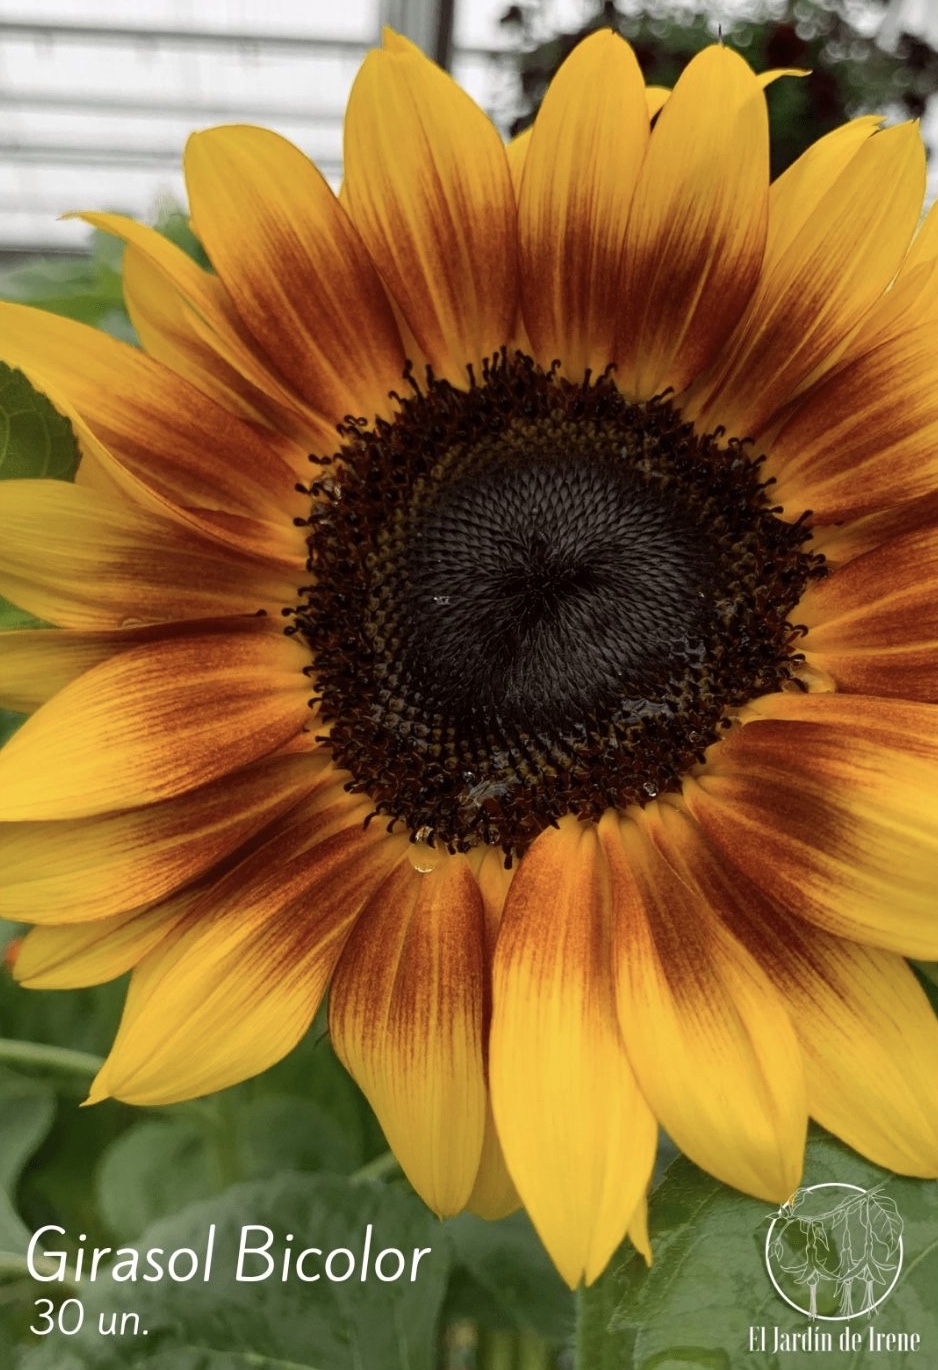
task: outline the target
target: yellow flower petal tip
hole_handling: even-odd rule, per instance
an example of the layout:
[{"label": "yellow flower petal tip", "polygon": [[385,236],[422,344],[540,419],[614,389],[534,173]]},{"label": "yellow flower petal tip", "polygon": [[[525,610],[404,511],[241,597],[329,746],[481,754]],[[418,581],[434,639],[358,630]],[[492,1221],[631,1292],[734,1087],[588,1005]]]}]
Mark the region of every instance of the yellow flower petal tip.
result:
[{"label": "yellow flower petal tip", "polygon": [[385,25],[382,29],[382,47],[385,52],[407,55],[417,55],[423,58],[424,54],[417,44],[389,26]]},{"label": "yellow flower petal tip", "polygon": [[868,116],[824,137],[770,184],[765,87],[784,73],[757,75],[726,45],[698,54],[670,90],[646,86],[631,48],[608,31],[592,35],[561,67],[529,132],[509,145],[470,97],[402,36],[386,29],[349,96],[341,200],[302,152],[270,131],[241,125],[194,133],[184,153],[190,213],[212,271],[124,215],[83,215],[127,244],[125,286],[140,348],[52,314],[0,301],[0,353],[71,417],[84,452],[78,481],[0,481],[0,594],[55,627],[10,635],[0,702],[31,714],[0,755],[6,852],[1,910],[36,926],[19,947],[18,970],[31,985],[64,988],[131,975],[115,1045],[85,1102],[169,1103],[221,1089],[267,1069],[301,1041],[327,991],[335,1047],[371,1102],[405,1173],[434,1211],[503,1214],[522,1204],[569,1285],[597,1279],[625,1235],[651,1261],[646,1200],[660,1127],[718,1180],[777,1203],[798,1185],[809,1117],[885,1168],[922,1176],[938,1172],[938,1025],[904,957],[935,957],[938,445],[934,214],[918,233],[925,163],[916,125],[884,130]]}]

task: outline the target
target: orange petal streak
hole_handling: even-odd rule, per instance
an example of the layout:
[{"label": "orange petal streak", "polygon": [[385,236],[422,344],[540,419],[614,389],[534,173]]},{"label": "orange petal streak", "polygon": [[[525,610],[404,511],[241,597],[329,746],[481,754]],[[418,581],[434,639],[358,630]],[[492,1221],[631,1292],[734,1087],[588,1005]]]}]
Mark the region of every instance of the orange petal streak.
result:
[{"label": "orange petal streak", "polygon": [[558,357],[568,375],[580,379],[586,366],[600,372],[613,360],[617,311],[615,290],[624,251],[629,208],[648,140],[648,117],[640,68],[628,43],[606,29],[583,41],[560,67],[541,106],[527,146],[519,202],[523,319],[539,360],[545,364]]},{"label": "orange petal streak", "polygon": [[618,1028],[613,977],[614,931],[608,871],[594,829],[565,818],[558,829],[543,832],[523,858],[508,895],[495,956],[490,1064],[493,1110],[508,1169],[537,1230],[564,1279],[571,1287],[599,1276],[643,1202],[654,1159],[656,1132],[654,1119],[636,1084]]},{"label": "orange petal streak", "polygon": [[154,902],[206,871],[302,798],[315,785],[327,757],[302,756],[267,759],[162,803],[118,813],[62,822],[28,822],[9,825],[4,837],[3,879],[0,888],[0,916],[15,920],[60,924],[105,917]]},{"label": "orange petal streak", "polygon": [[294,575],[242,555],[156,515],[127,505],[113,495],[58,480],[10,480],[0,482],[0,518],[4,532],[0,544],[0,593],[38,617],[66,628],[98,630],[176,620],[269,613],[279,619],[281,608],[296,602],[296,586],[304,564],[298,556]]},{"label": "orange petal streak", "polygon": [[330,1031],[339,1056],[365,1092],[405,1173],[428,1205],[442,1217],[462,1210],[473,1188],[480,1163],[487,1101],[482,1059],[484,981],[482,900],[465,856],[445,856],[438,868],[420,875],[408,861],[401,864],[367,902],[343,951],[330,992]]},{"label": "orange petal streak", "polygon": [[744,725],[709,750],[705,767],[684,782],[684,801],[714,845],[758,886],[765,889],[798,916],[838,936],[922,958],[938,957],[938,927],[934,915],[934,872],[938,854],[938,824],[934,801],[934,748],[930,765],[904,747],[893,749],[832,723],[766,719]]},{"label": "orange petal streak", "polygon": [[938,525],[902,536],[851,561],[825,580],[809,586],[798,607],[798,617],[810,628],[802,646],[807,661],[832,675],[841,687],[859,693],[938,702]]},{"label": "orange petal streak", "polygon": [[385,50],[368,53],[351,91],[345,121],[345,178],[343,193],[349,212],[426,358],[439,374],[458,384],[466,384],[465,368],[509,342],[517,295],[517,237],[515,204],[505,150],[496,129],[466,93],[406,40],[387,33]]},{"label": "orange petal streak", "polygon": [[4,360],[22,369],[40,389],[63,395],[122,466],[160,496],[177,505],[213,509],[282,523],[288,529],[292,515],[304,512],[294,486],[308,468],[305,451],[283,435],[251,425],[167,367],[135,348],[91,327],[60,316],[14,304],[0,303],[0,330]]},{"label": "orange petal streak", "polygon": [[728,1184],[759,1197],[782,1202],[794,1191],[800,1178],[807,1124],[806,1098],[801,1061],[792,1024],[766,976],[738,942],[726,933],[706,896],[683,866],[679,875],[672,864],[683,840],[665,820],[674,814],[666,805],[654,805],[631,820],[620,820],[611,811],[601,820],[600,831],[610,869],[617,931],[615,947],[619,1018],[625,1043],[643,1093],[665,1130],[691,1159]]},{"label": "orange petal streak", "polygon": [[404,362],[398,330],[380,279],[357,233],[324,178],[301,152],[275,133],[250,126],[220,127],[193,135],[186,146],[185,167],[194,227],[248,330],[295,391],[330,422],[341,422],[348,413],[370,418],[387,407],[387,391],[400,380]]},{"label": "orange petal streak", "polygon": [[818,522],[848,519],[933,491],[938,481],[938,332],[934,322],[902,330],[896,336],[856,358],[805,393],[785,416],[769,447],[771,472],[777,480],[771,496],[792,518],[809,508]]},{"label": "orange petal streak", "polygon": [[617,382],[628,396],[644,400],[670,386],[680,393],[714,356],[739,319],[758,280],[766,237],[768,193],[768,121],[762,86],[745,62],[730,49],[713,45],[691,61],[658,115],[632,205],[618,302],[619,326],[616,346]]},{"label": "orange petal streak", "polygon": [[134,972],[121,1024],[110,1055],[93,1084],[88,1103],[112,1096],[136,1104],[168,1103],[215,1091],[266,1069],[293,1048],[310,1025],[349,930],[362,903],[403,853],[401,841],[365,832],[355,823],[291,858],[289,838],[282,856],[276,840],[228,875],[193,908],[174,936],[147,956]]},{"label": "orange petal streak", "polygon": [[[768,244],[762,275],[748,310],[715,367],[713,377],[705,377],[686,414],[705,429],[722,423],[733,436],[748,436],[761,429],[790,398],[834,366],[851,333],[880,298],[901,265],[920,215],[924,185],[924,152],[916,126],[904,125],[870,135],[866,120],[858,130],[849,125],[829,144],[808,152],[804,170],[797,164],[772,187]],[[832,182],[820,176],[844,161],[843,169]]]},{"label": "orange petal streak", "polygon": [[0,818],[14,820],[83,817],[174,797],[267,755],[305,727],[309,684],[302,672],[309,656],[295,641],[278,633],[235,633],[194,635],[135,648],[97,666],[69,684],[26,722],[0,753]]}]

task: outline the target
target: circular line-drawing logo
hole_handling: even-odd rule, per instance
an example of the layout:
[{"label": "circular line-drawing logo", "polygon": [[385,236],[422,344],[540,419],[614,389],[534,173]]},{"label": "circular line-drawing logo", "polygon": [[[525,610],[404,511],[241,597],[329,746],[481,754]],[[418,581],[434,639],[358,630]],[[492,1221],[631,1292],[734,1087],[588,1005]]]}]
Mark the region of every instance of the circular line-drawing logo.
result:
[{"label": "circular line-drawing logo", "polygon": [[769,1278],[783,1301],[811,1318],[839,1322],[874,1312],[890,1294],[898,1281],[903,1258],[902,1221],[893,1199],[881,1192],[883,1185],[867,1190],[850,1184],[826,1183],[801,1188],[774,1216],[766,1236],[765,1259]]}]

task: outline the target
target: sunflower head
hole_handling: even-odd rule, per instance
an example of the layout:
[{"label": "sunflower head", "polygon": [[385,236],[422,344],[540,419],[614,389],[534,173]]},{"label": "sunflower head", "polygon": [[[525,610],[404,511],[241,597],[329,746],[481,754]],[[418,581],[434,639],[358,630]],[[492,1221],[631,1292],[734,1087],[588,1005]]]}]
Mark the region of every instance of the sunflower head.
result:
[{"label": "sunflower head", "polygon": [[7,704],[33,714],[0,756],[7,838],[5,912],[36,925],[19,947],[15,973],[27,987],[91,984],[133,971],[123,1021],[90,1097],[157,1104],[212,1091],[267,1068],[304,1035],[326,990],[335,1048],[370,1099],[404,1171],[435,1211],[500,1215],[523,1203],[567,1282],[595,1279],[626,1232],[647,1255],[646,1203],[659,1123],[694,1161],[743,1191],[782,1203],[798,1185],[808,1115],[881,1164],[914,1175],[938,1174],[936,1020],[902,957],[938,955],[932,891],[938,437],[938,217],[920,225],[924,159],[917,129],[862,117],[823,139],[770,185],[764,78],[722,44],[697,55],[670,92],[646,89],[630,46],[606,31],[582,42],[557,74],[531,131],[506,147],[481,109],[396,34],[365,60],[349,100],[341,196],[291,144],[257,127],[214,128],[191,138],[185,157],[192,223],[213,267],[206,272],[155,232],[114,214],[84,217],[125,241],[125,294],[141,350],[59,317],[2,304],[3,353],[70,417],[84,454],[76,482],[4,481],[0,589],[55,628],[9,634]]}]

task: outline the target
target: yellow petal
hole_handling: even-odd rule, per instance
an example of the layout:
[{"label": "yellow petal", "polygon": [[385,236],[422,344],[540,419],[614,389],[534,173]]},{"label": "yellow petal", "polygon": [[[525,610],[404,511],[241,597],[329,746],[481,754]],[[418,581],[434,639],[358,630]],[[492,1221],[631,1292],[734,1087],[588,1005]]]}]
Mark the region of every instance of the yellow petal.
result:
[{"label": "yellow petal", "polygon": [[[679,869],[735,940],[745,946],[772,986],[770,998],[783,1002],[798,1040],[796,1050],[804,1065],[809,1113],[821,1123],[878,1164],[907,1173],[935,1174],[938,1162],[938,1021],[904,961],[891,953],[875,952],[827,935],[796,917],[767,891],[759,889],[709,845],[698,827],[668,806],[662,813],[674,837],[669,852],[679,855]],[[904,713],[890,705],[871,711],[857,700],[858,714]],[[811,703],[811,696],[775,696],[777,703]],[[823,712],[849,714],[850,700],[845,710],[799,710],[807,717]],[[837,697],[813,697],[821,705]],[[790,1047],[790,1028],[783,1034]]]},{"label": "yellow petal", "polygon": [[933,704],[852,694],[830,693],[807,694],[797,691],[781,692],[761,697],[746,706],[743,718],[781,719],[819,724],[827,728],[843,729],[872,743],[938,764],[938,710]]},{"label": "yellow petal", "polygon": [[153,908],[135,909],[80,924],[39,926],[30,930],[19,947],[15,967],[15,977],[24,987],[32,989],[70,989],[105,983],[129,971],[152,950],[170,936],[202,891],[198,887],[175,895]]},{"label": "yellow petal", "polygon": [[297,802],[315,785],[326,757],[298,756],[268,759],[160,804],[91,818],[56,822],[27,822],[8,825],[4,840],[3,882],[0,891],[0,915],[11,920],[61,924],[103,918],[152,903],[199,876]]},{"label": "yellow petal", "polygon": [[295,487],[298,478],[309,470],[305,452],[283,435],[258,430],[162,364],[102,331],[60,316],[14,304],[0,303],[0,352],[9,365],[22,369],[40,389],[64,395],[98,439],[133,476],[176,505],[222,510],[252,518],[266,518],[289,529],[291,516],[305,512]]},{"label": "yellow petal", "polygon": [[616,346],[617,382],[628,395],[644,400],[670,386],[681,392],[712,358],[739,320],[758,279],[765,242],[768,194],[768,124],[764,95],[757,79],[742,58],[726,47],[712,46],[689,63],[657,118],[632,205],[618,306],[620,321]]},{"label": "yellow petal", "polygon": [[271,402],[242,377],[220,353],[203,340],[193,323],[191,307],[183,297],[168,285],[164,275],[146,254],[132,245],[126,245],[122,260],[122,282],[126,308],[144,352],[178,373],[195,382],[202,391],[227,408],[250,422],[265,423],[272,412]]},{"label": "yellow petal", "polygon": [[67,686],[24,724],[0,752],[0,816],[10,821],[88,816],[169,798],[209,782],[270,753],[303,728],[307,720],[309,685],[302,672],[309,655],[293,640],[280,633],[230,632],[223,634],[198,634],[134,648],[91,669]]},{"label": "yellow petal", "polygon": [[794,1191],[800,1178],[807,1124],[807,1108],[802,1065],[792,1023],[762,969],[724,928],[705,891],[696,883],[694,866],[682,860],[684,848],[694,841],[694,821],[668,805],[657,805],[622,822],[611,811],[601,820],[600,831],[610,870],[617,931],[615,946],[619,1019],[626,1046],[642,1092],[667,1133],[691,1159],[723,1181],[753,1195],[782,1202]]},{"label": "yellow petal", "polygon": [[214,128],[191,136],[185,151],[185,168],[194,228],[252,337],[301,397],[333,424],[349,413],[370,417],[387,406],[387,393],[400,379],[404,365],[399,335],[381,282],[358,236],[325,180],[299,149],[272,132],[248,126]]},{"label": "yellow petal", "polygon": [[480,1161],[487,1109],[482,1054],[484,981],[482,900],[465,856],[445,856],[438,868],[422,875],[405,861],[369,900],[356,922],[335,972],[330,993],[330,1030],[337,1052],[370,1101],[401,1167],[425,1202],[442,1217],[461,1211],[473,1189]]},{"label": "yellow petal", "polygon": [[235,554],[148,512],[137,510],[108,495],[61,481],[12,480],[0,482],[0,520],[4,531],[0,546],[0,593],[36,616],[70,629],[113,629],[129,624],[265,613],[279,618],[282,607],[296,602],[296,575],[291,581],[271,567]]},{"label": "yellow petal", "polygon": [[645,91],[646,105],[649,121],[653,120],[660,112],[671,93],[671,88],[659,86],[648,86]]},{"label": "yellow petal", "polygon": [[[85,671],[120,652],[147,642],[160,641],[180,634],[181,626],[177,621],[140,627],[96,631],[27,629],[4,632],[2,639],[3,672],[0,676],[0,707],[21,712],[31,712],[50,699],[67,684]],[[185,626],[188,631],[226,631],[225,620],[192,620]],[[263,620],[257,619],[256,631],[264,631]]]},{"label": "yellow petal", "polygon": [[509,142],[506,146],[506,154],[513,187],[516,199],[519,193],[522,176],[533,129],[533,126],[529,126]]},{"label": "yellow petal", "polygon": [[932,330],[932,337],[938,325],[938,204],[933,204],[912,242],[895,280],[852,337],[845,356],[847,360],[894,340],[908,330],[924,326]]},{"label": "yellow petal", "polygon": [[526,156],[519,200],[519,224],[522,306],[525,325],[539,360],[546,365],[559,357],[567,374],[579,379],[587,366],[600,373],[613,359],[617,310],[615,288],[624,249],[629,208],[648,140],[648,118],[640,69],[630,46],[610,30],[602,30],[580,43],[557,71],[538,113]]},{"label": "yellow petal", "polygon": [[933,323],[900,330],[897,335],[853,359],[803,394],[785,415],[770,448],[771,473],[777,478],[771,497],[794,517],[810,508],[818,522],[855,518],[872,510],[927,493],[938,484],[938,331]]},{"label": "yellow petal", "polygon": [[938,1176],[938,1018],[904,959],[891,953],[872,950],[801,927],[772,908],[769,923],[751,938],[792,1014],[804,1056],[810,1113],[821,1125],[885,1169],[926,1177]]},{"label": "yellow petal", "polygon": [[510,890],[499,935],[494,966],[490,1075],[493,1111],[508,1168],[531,1219],[563,1278],[571,1287],[600,1275],[643,1201],[653,1165],[656,1131],[654,1120],[636,1084],[618,1028],[613,978],[614,934],[606,868],[594,829],[568,819],[540,836],[524,856]]},{"label": "yellow petal", "polygon": [[[917,127],[906,124],[867,136],[865,126],[814,159],[803,169],[780,179],[773,191],[765,265],[747,314],[728,343],[712,377],[707,377],[688,412],[697,424],[708,428],[722,423],[731,434],[744,437],[760,430],[788,400],[832,366],[852,332],[883,293],[902,262],[919,217],[924,186],[924,154]],[[854,154],[836,179],[821,181],[821,175],[848,149]]]},{"label": "yellow petal", "polygon": [[840,687],[854,692],[938,702],[938,672],[934,669],[938,654],[938,526],[931,526],[875,548],[836,570],[829,578],[809,587],[799,604],[798,617],[809,629],[802,646],[807,662],[834,676]]},{"label": "yellow petal", "polygon": [[832,186],[848,169],[859,151],[881,128],[883,121],[880,116],[868,115],[853,120],[837,128],[814,143],[773,182],[770,194],[771,211],[767,247],[767,265],[779,261],[819,211]]},{"label": "yellow petal", "polygon": [[515,313],[517,282],[516,214],[506,153],[496,129],[470,98],[450,78],[403,39],[368,54],[351,91],[345,121],[345,179],[342,198],[426,358],[437,373],[460,385],[466,382],[466,367],[508,343]]},{"label": "yellow petal", "polygon": [[835,935],[925,959],[938,956],[938,927],[934,915],[934,872],[938,854],[938,826],[934,801],[934,766],[902,750],[887,747],[834,724],[765,719],[740,727],[708,751],[705,769],[684,781],[684,799],[689,809],[723,857],[798,916]]},{"label": "yellow petal", "polygon": [[812,974],[796,966],[789,939],[776,961],[785,977],[782,992],[789,1001],[805,1056],[810,1112],[823,1126],[884,1168],[923,1177],[938,1177],[938,1018],[903,957],[829,939],[814,941]]},{"label": "yellow petal", "polygon": [[137,965],[113,1049],[92,1086],[88,1103],[110,1096],[143,1105],[173,1102],[218,1090],[266,1069],[293,1048],[310,1025],[353,919],[372,888],[403,855],[402,841],[363,831],[359,823],[331,836],[296,858],[282,856],[276,840],[234,870],[192,907],[180,927]]},{"label": "yellow petal", "polygon": [[495,1125],[490,1100],[487,1096],[485,1129],[478,1171],[472,1191],[466,1202],[466,1209],[491,1222],[507,1216],[521,1207],[521,1200],[509,1174]]},{"label": "yellow petal", "polygon": [[301,444],[305,452],[314,447],[331,451],[335,443],[334,425],[292,389],[281,374],[265,358],[240,319],[220,278],[200,268],[188,255],[160,233],[120,214],[85,213],[76,216],[126,243],[122,274],[125,302],[146,351],[237,412],[257,410],[275,428]]}]

